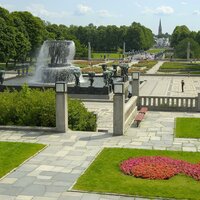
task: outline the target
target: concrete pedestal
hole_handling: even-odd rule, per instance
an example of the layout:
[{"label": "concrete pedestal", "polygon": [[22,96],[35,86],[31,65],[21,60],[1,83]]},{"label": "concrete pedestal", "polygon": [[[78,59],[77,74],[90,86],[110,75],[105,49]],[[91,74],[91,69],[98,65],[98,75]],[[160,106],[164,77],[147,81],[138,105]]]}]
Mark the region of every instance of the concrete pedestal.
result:
[{"label": "concrete pedestal", "polygon": [[140,83],[139,85],[139,80],[132,80],[132,96],[139,96],[139,87]]},{"label": "concrete pedestal", "polygon": [[58,132],[62,132],[63,133],[67,132],[68,128],[68,115],[67,98],[67,93],[56,93],[56,129]]},{"label": "concrete pedestal", "polygon": [[115,94],[113,100],[113,136],[119,136],[124,134],[124,133],[125,127],[124,129],[125,123],[125,114],[124,116],[125,108],[125,94]]},{"label": "concrete pedestal", "polygon": [[197,107],[198,105],[197,111],[200,112],[200,93],[198,93],[198,94]]}]

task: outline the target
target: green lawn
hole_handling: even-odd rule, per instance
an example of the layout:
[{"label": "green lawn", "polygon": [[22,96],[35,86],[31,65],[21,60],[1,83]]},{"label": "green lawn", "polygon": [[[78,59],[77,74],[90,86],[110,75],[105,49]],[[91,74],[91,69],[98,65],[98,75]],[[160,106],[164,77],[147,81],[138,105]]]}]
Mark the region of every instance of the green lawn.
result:
[{"label": "green lawn", "polygon": [[103,53],[92,53],[92,58],[95,59],[104,59],[104,55],[106,55],[106,58],[113,59],[117,59],[122,58],[122,54],[118,53],[105,53],[101,52]]},{"label": "green lawn", "polygon": [[102,192],[123,194],[134,195],[142,196],[150,198],[157,197],[169,198],[190,199],[200,199],[199,193],[200,189],[200,182],[196,181],[193,179],[184,175],[178,175],[168,180],[150,180],[132,177],[132,176],[125,175],[119,170],[119,165],[122,161],[127,159],[131,157],[160,155],[161,156],[167,156],[188,161],[192,163],[196,163],[200,162],[200,153],[188,152],[165,151],[153,150],[126,149],[124,148],[105,148],[97,157],[95,160],[82,176],[78,179],[77,183],[74,185],[73,189],[78,190],[90,191],[95,192]]},{"label": "green lawn", "polygon": [[136,64],[133,64],[132,67],[147,67],[149,70],[151,68],[159,62],[152,60],[142,60],[144,61],[140,61]]},{"label": "green lawn", "polygon": [[26,160],[30,157],[37,153],[37,152],[45,147],[45,145],[41,144],[22,143],[14,142],[0,142],[0,178],[2,177],[12,170],[17,167]]},{"label": "green lawn", "polygon": [[[157,61],[151,60],[141,60],[143,61],[139,61],[137,64],[133,64],[129,69],[129,73],[136,71],[139,71],[144,73],[148,70],[152,68],[152,67],[158,63]],[[142,69],[140,68],[145,67],[145,69]]]},{"label": "green lawn", "polygon": [[165,49],[161,48],[156,48],[154,49],[150,49],[146,51],[149,53],[159,53],[165,51]]},{"label": "green lawn", "polygon": [[183,138],[200,138],[200,118],[176,118],[176,120],[175,133],[176,137]]},{"label": "green lawn", "polygon": [[160,67],[159,71],[169,71],[167,72],[173,71],[171,72],[178,71],[200,71],[200,63],[188,63],[172,62],[166,62]]}]

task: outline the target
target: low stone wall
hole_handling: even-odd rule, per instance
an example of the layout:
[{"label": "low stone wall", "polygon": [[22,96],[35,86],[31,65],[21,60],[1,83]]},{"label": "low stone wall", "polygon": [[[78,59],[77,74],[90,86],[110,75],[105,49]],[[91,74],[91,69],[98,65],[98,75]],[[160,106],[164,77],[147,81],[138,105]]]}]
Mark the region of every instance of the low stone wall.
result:
[{"label": "low stone wall", "polygon": [[124,111],[125,119],[125,131],[129,128],[133,121],[137,113],[137,98],[138,97],[134,96],[132,97],[131,97],[127,103],[125,105],[125,113]]},{"label": "low stone wall", "polygon": [[137,104],[139,109],[144,106],[144,107],[148,107],[149,110],[154,111],[170,111],[189,112],[196,112],[200,111],[200,95],[197,96],[199,97],[179,97],[153,96],[142,96],[138,97],[138,99]]},{"label": "low stone wall", "polygon": [[[106,86],[101,88],[93,87],[70,87],[69,85],[68,90],[68,95],[73,98],[86,99],[91,99],[89,98],[95,99],[99,99],[97,98],[104,99],[111,99],[113,96],[112,87],[110,86]],[[11,91],[12,91],[16,90],[19,91],[23,88],[22,87],[21,85],[0,85],[0,92],[2,92],[8,89]],[[55,89],[55,86],[41,86],[43,85],[39,86],[35,85],[35,86],[30,85],[28,86],[32,89],[38,89],[43,91],[47,89]]]}]

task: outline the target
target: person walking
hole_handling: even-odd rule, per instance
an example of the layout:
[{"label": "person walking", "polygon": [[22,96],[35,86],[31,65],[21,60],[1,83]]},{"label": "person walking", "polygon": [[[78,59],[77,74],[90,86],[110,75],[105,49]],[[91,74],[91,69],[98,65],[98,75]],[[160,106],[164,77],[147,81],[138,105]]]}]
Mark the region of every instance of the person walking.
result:
[{"label": "person walking", "polygon": [[183,91],[184,93],[184,87],[185,83],[183,79],[181,82],[182,93]]}]

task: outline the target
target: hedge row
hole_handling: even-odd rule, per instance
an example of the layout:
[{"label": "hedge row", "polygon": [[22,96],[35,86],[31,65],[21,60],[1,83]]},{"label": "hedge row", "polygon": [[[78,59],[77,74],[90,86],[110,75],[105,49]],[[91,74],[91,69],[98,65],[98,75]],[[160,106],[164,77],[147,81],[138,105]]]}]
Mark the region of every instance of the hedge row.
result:
[{"label": "hedge row", "polygon": [[[54,127],[56,126],[55,107],[55,92],[52,90],[47,90],[43,92],[35,89],[33,90],[24,85],[21,91],[8,92],[8,90],[0,94],[0,125],[8,125],[31,126],[35,126]],[[90,112],[88,112],[81,101],[69,99],[68,102],[68,118],[69,128],[73,130],[88,131],[96,131],[96,115]]]}]

